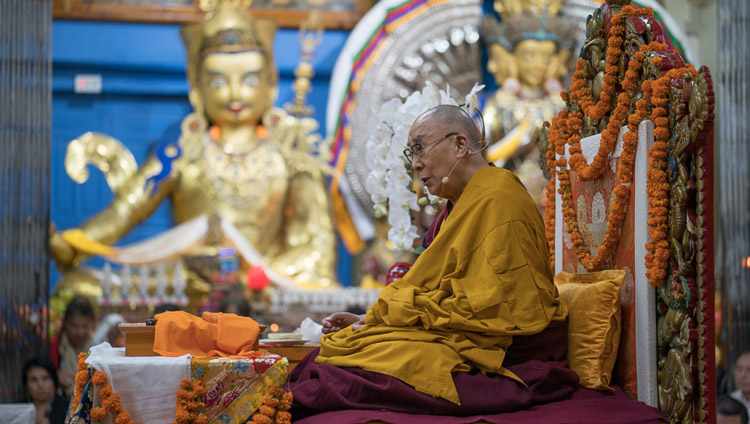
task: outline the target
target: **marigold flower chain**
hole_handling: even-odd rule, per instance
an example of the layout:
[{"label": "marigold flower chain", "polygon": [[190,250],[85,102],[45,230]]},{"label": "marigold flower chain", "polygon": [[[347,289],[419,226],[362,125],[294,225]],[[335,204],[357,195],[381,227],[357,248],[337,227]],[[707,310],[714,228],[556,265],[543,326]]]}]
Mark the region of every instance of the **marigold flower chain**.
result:
[{"label": "marigold flower chain", "polygon": [[77,372],[75,376],[75,382],[73,400],[71,406],[71,411],[75,412],[79,405],[81,401],[82,395],[88,380],[88,373],[85,361],[87,357],[87,353],[82,352],[78,354]]},{"label": "marigold flower chain", "polygon": [[207,424],[209,418],[201,412],[204,407],[204,403],[200,401],[201,397],[206,393],[205,389],[202,383],[199,379],[194,380],[188,379],[183,379],[177,392],[177,401],[175,419],[172,424]]},{"label": "marigold flower chain", "polygon": [[680,78],[687,72],[694,76],[698,73],[689,64],[687,68],[672,69],[659,79],[644,86],[644,98],[652,103],[654,107],[651,114],[651,119],[655,126],[654,134],[655,140],[654,144],[649,151],[649,168],[647,176],[648,212],[648,221],[650,241],[646,245],[647,252],[645,259],[649,284],[656,287],[662,284],[666,277],[670,254],[669,245],[667,238],[668,226],[669,185],[667,175],[668,142],[671,136],[669,128],[669,121],[667,108],[669,101],[669,86],[672,79]]},{"label": "marigold flower chain", "polygon": [[[111,387],[107,382],[107,377],[105,373],[100,371],[95,371],[91,379],[92,384],[99,387],[98,394],[101,400],[101,405],[97,407],[93,407],[89,412],[92,422],[103,421],[108,413],[112,415],[114,424],[132,424],[133,422],[128,412],[124,409],[118,394],[112,392]],[[89,373],[85,362],[88,355],[85,353],[78,354],[78,371],[76,375],[76,382],[74,394],[74,399],[71,405],[71,412],[74,413],[79,407],[84,390],[89,379]]]},{"label": "marigold flower chain", "polygon": [[291,407],[293,397],[291,392],[285,391],[281,385],[275,385],[270,387],[270,394],[265,396],[263,404],[253,416],[249,423],[253,424],[291,424],[291,413],[288,412]]},{"label": "marigold flower chain", "polygon": [[[602,119],[610,112],[613,96],[616,91],[619,71],[618,64],[622,55],[623,36],[625,32],[625,18],[621,13],[613,17],[609,37],[603,88],[598,102],[594,105],[593,96],[589,84],[583,76],[583,68],[585,64],[583,58],[579,58],[571,87],[570,98],[578,103],[585,116],[594,121],[598,121]],[[602,175],[608,159],[616,144],[621,122],[624,118],[622,113],[615,112],[610,118],[597,154],[591,165],[587,165],[578,145],[583,116],[575,116],[567,125],[569,138],[566,143],[571,146],[570,153],[570,166],[582,180],[587,181],[598,178]],[[610,131],[613,127],[617,128],[617,132]]]},{"label": "marigold flower chain", "polygon": [[[614,189],[614,196],[607,219],[607,227],[605,237],[594,258],[583,241],[574,207],[570,185],[570,177],[563,160],[559,163],[560,167],[557,172],[560,182],[560,193],[563,200],[563,214],[566,220],[566,226],[576,249],[579,262],[589,271],[600,270],[606,261],[616,250],[630,197],[630,186],[633,176],[634,160],[637,143],[637,126],[648,114],[642,109],[648,105],[642,104],[641,110],[634,113],[628,118],[630,136],[623,139],[623,153],[617,169],[617,180],[619,184]],[[630,107],[631,95],[626,92],[618,95],[618,104],[601,138],[599,153],[606,151],[610,152],[614,151],[619,133],[619,125],[626,117]],[[638,60],[630,60],[623,86],[636,86],[635,80],[639,77],[643,62]],[[574,162],[579,161],[586,162],[580,151],[580,146],[571,146],[571,168],[575,167]],[[598,153],[591,165],[603,170],[609,159],[609,155],[603,156]],[[555,139],[558,144],[565,143],[565,140]],[[585,174],[587,168],[579,167]]]},{"label": "marigold flower chain", "polygon": [[[554,252],[555,202],[555,180],[558,181],[566,227],[576,248],[579,261],[590,271],[600,269],[616,249],[630,196],[638,137],[638,124],[649,117],[655,125],[654,135],[656,140],[649,154],[648,184],[649,214],[648,224],[651,241],[647,246],[649,252],[645,258],[651,285],[660,285],[664,280],[669,257],[669,247],[666,239],[669,184],[666,177],[667,143],[670,137],[668,110],[670,80],[681,77],[687,72],[697,74],[692,67],[670,71],[658,80],[643,80],[642,89],[644,98],[636,102],[634,109],[630,114],[631,99],[638,86],[641,68],[648,59],[658,70],[662,64],[662,58],[651,53],[665,51],[668,47],[663,43],[653,42],[640,48],[627,63],[627,69],[620,85],[624,91],[617,96],[617,104],[603,133],[599,150],[591,165],[587,165],[579,144],[582,115],[576,111],[579,106],[588,119],[601,119],[608,113],[606,100],[610,95],[600,96],[599,102],[594,104],[587,82],[583,78],[584,62],[579,59],[569,93],[560,94],[569,106],[554,118],[549,129],[549,142],[545,157],[553,176],[547,187],[545,210],[546,234],[551,252]],[[581,180],[586,181],[600,177],[616,145],[620,124],[627,122],[628,130],[623,137],[623,148],[616,174],[617,183],[607,219],[607,231],[596,257],[592,257],[581,236],[572,197],[570,178],[564,154],[567,146],[570,157],[570,166]],[[637,9],[628,6],[611,20],[613,24],[609,39],[604,91],[614,93],[617,82],[617,66],[621,57],[625,15],[652,16],[653,12],[649,8]],[[554,253],[550,263],[554,269]]]}]

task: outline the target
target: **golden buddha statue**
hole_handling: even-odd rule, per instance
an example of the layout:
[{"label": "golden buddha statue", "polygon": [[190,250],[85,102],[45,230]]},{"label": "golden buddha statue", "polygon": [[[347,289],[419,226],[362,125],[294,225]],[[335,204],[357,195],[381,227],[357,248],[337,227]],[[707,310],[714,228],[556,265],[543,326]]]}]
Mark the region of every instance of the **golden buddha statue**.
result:
[{"label": "golden buddha statue", "polygon": [[[139,168],[130,170],[132,155],[116,141],[100,136],[85,136],[75,140],[84,147],[67,151],[66,170],[78,182],[76,174],[85,172],[85,163],[93,163],[104,171],[115,195],[111,204],[80,227],[88,238],[107,245],[113,244],[151,214],[165,198],[171,198],[175,222],[179,224],[203,215],[215,214],[234,225],[273,270],[306,288],[322,288],[338,286],[335,274],[335,237],[324,181],[327,170],[327,154],[317,149],[326,144],[313,134],[318,125],[314,119],[273,107],[278,77],[274,65],[272,47],[275,24],[253,18],[247,11],[249,1],[222,0],[205,3],[207,13],[203,22],[184,27],[181,34],[187,50],[187,74],[190,85],[189,100],[195,110],[182,121],[182,134],[178,141],[164,145]],[[53,232],[51,239],[52,254],[61,269],[73,269],[86,257]],[[298,78],[296,90],[308,90],[312,69],[307,62],[297,70],[309,78]]]},{"label": "golden buddha statue", "polygon": [[565,104],[559,96],[562,89],[561,81],[570,73],[570,60],[575,43],[575,26],[558,15],[562,7],[562,0],[537,0],[526,2],[515,0],[495,0],[495,10],[501,15],[501,22],[494,18],[486,18],[483,23],[483,33],[488,52],[488,70],[493,76],[499,88],[493,96],[487,99],[483,112],[487,132],[486,137],[491,143],[487,155],[488,159],[515,171],[540,204],[543,197],[543,188],[546,181],[536,162],[538,157],[537,141],[539,132],[545,121],[550,121]]}]

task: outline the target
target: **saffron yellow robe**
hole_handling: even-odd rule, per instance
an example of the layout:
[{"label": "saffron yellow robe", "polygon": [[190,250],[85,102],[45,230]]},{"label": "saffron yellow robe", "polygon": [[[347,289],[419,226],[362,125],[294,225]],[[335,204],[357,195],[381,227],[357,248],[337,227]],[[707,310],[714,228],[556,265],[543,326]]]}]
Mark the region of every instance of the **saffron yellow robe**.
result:
[{"label": "saffron yellow robe", "polygon": [[504,355],[514,336],[537,334],[545,329],[552,320],[565,320],[568,308],[559,299],[549,264],[549,254],[543,221],[536,205],[520,181],[511,172],[501,168],[487,167],[475,173],[460,196],[432,244],[423,252],[405,276],[382,290],[376,303],[367,311],[366,326],[356,331],[350,327],[325,336],[321,342],[321,350],[316,362],[344,367],[355,367],[396,377],[421,392],[460,404],[451,373],[475,369],[519,379],[503,366]]}]

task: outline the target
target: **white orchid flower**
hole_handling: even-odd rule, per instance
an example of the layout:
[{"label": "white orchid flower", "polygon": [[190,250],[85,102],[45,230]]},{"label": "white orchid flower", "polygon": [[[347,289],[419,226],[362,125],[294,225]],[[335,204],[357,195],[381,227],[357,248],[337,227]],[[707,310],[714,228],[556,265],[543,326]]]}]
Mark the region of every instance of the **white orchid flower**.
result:
[{"label": "white orchid flower", "polygon": [[427,81],[424,89],[423,90],[423,98],[425,102],[426,109],[428,110],[436,106],[440,105],[441,98],[440,91],[436,84],[431,81]]},{"label": "white orchid flower", "polygon": [[[366,162],[369,172],[366,178],[365,187],[373,202],[373,209],[376,217],[387,216],[390,227],[388,238],[396,250],[403,251],[411,248],[418,235],[417,229],[412,223],[411,210],[420,210],[417,203],[418,197],[412,190],[412,177],[408,169],[408,164],[403,155],[403,150],[407,147],[409,131],[415,119],[424,112],[440,104],[458,105],[451,95],[450,85],[444,90],[439,90],[435,84],[428,81],[424,89],[411,94],[403,102],[397,98],[387,101],[371,115],[367,122],[367,131],[370,137],[366,144],[368,155]],[[484,87],[476,83],[465,99],[470,109],[477,105],[477,93]],[[428,197],[433,204],[445,200],[428,193]]]},{"label": "white orchid flower", "polygon": [[478,107],[478,98],[477,93],[482,90],[486,86],[475,83],[471,90],[469,94],[466,94],[464,103],[467,105],[467,109],[470,111]]},{"label": "white orchid flower", "polygon": [[440,104],[443,105],[457,105],[457,102],[452,98],[451,94],[450,85],[448,84],[447,83],[446,90],[440,90]]},{"label": "white orchid flower", "polygon": [[381,121],[388,123],[393,121],[398,109],[402,106],[401,100],[397,98],[393,98],[383,104],[380,108],[375,114],[380,117]]},{"label": "white orchid flower", "polygon": [[394,227],[389,230],[388,237],[396,251],[404,251],[409,249],[413,246],[414,240],[418,237],[417,228],[412,225],[406,225],[402,227]]}]

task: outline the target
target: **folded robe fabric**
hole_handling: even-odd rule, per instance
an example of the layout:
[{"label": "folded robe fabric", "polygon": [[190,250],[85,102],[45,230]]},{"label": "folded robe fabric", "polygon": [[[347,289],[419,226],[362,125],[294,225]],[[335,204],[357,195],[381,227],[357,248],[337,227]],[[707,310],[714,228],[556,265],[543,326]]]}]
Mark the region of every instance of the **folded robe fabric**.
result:
[{"label": "folded robe fabric", "polygon": [[382,290],[376,303],[367,311],[366,326],[356,331],[348,328],[325,336],[321,342],[321,351],[315,362],[343,367],[356,367],[396,377],[421,392],[460,404],[451,373],[475,369],[520,380],[503,366],[505,352],[514,337],[540,333],[554,320],[564,320],[567,315],[566,305],[559,300],[549,265],[549,254],[543,221],[536,205],[519,180],[506,169],[487,167],[476,172],[457,201],[431,245],[420,256],[405,276]]},{"label": "folded robe fabric", "polygon": [[170,311],[154,316],[157,319],[153,351],[162,356],[180,356],[188,353],[195,357],[222,357],[237,358],[258,357],[262,354],[253,348],[260,332],[259,324],[250,317],[243,317],[233,314],[204,312],[201,318],[182,311]]}]

